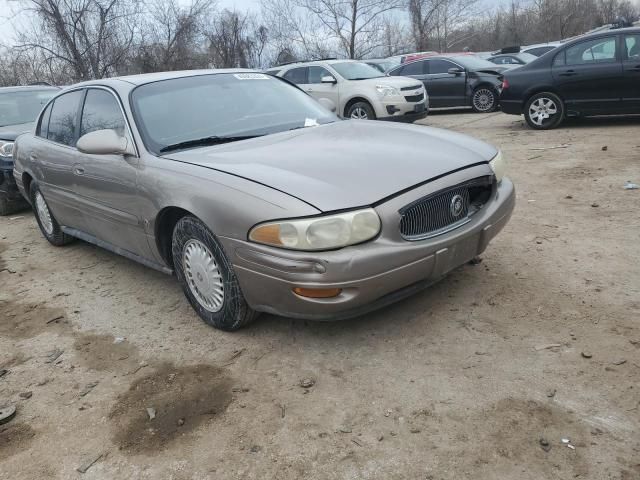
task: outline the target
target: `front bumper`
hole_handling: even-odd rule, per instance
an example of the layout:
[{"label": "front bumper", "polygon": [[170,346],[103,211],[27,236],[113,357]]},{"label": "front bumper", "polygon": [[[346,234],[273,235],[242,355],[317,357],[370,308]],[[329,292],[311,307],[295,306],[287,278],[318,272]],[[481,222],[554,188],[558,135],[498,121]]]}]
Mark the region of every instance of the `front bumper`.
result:
[{"label": "front bumper", "polygon": [[13,162],[10,160],[0,160],[0,194],[10,202],[15,203],[23,203],[24,201],[16,183],[13,173]]},{"label": "front bumper", "polygon": [[[356,316],[392,303],[414,293],[444,277],[448,272],[466,263],[485,250],[489,242],[508,222],[515,204],[515,190],[510,180],[506,178],[495,188],[491,198],[469,223],[448,233],[422,241],[406,241],[401,238],[398,228],[400,216],[398,210],[411,201],[468,179],[488,174],[489,166],[481,165],[445,177],[401,195],[375,207],[384,223],[378,239],[362,244],[328,252],[298,252],[279,249],[230,238],[220,238],[227,253],[231,257],[236,274],[247,302],[254,310],[290,317],[317,320],[335,320]],[[293,292],[294,287],[313,288],[341,288],[341,293],[337,297],[320,299],[301,297]]]},{"label": "front bumper", "polygon": [[377,117],[382,120],[405,122],[412,122],[427,117],[429,112],[429,99],[425,94],[425,100],[418,102],[408,102],[401,97],[396,100],[387,100],[382,102],[382,111],[377,112]]}]

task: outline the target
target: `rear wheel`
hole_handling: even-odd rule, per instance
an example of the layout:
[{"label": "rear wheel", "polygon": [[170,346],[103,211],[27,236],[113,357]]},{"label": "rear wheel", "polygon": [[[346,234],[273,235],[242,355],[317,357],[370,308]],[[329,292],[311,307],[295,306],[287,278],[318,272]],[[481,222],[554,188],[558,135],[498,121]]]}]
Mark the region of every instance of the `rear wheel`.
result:
[{"label": "rear wheel", "polygon": [[481,86],[474,91],[472,97],[472,107],[475,112],[482,113],[487,113],[495,111],[498,105],[498,97],[497,93],[493,88],[485,86]]},{"label": "rear wheel", "polygon": [[549,92],[544,92],[533,95],[525,105],[524,115],[527,122],[530,127],[541,130],[552,129],[558,127],[564,119],[565,112],[563,102],[556,94]]},{"label": "rear wheel", "polygon": [[258,313],[251,309],[245,300],[234,271],[219,242],[205,224],[193,216],[186,216],[179,220],[173,232],[172,245],[172,253],[175,272],[186,296],[194,309],[206,323],[216,328],[227,331],[234,331],[248,324],[257,317]]},{"label": "rear wheel", "polygon": [[63,246],[73,241],[74,238],[64,233],[57,221],[51,212],[37,184],[33,182],[30,187],[30,195],[31,201],[40,230],[46,239],[52,244],[56,246]]},{"label": "rear wheel", "polygon": [[358,102],[350,106],[347,112],[347,117],[352,119],[369,120],[375,120],[376,118],[375,113],[371,105],[363,101]]}]

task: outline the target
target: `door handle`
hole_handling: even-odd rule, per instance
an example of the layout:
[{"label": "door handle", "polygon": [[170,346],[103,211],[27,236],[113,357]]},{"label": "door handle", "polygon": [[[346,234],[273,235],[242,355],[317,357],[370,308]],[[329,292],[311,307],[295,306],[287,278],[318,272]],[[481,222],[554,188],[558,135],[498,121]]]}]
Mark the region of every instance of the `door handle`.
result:
[{"label": "door handle", "polygon": [[630,70],[633,71],[640,71],[640,65],[636,65],[635,67],[631,67]]},{"label": "door handle", "polygon": [[80,167],[75,167],[74,170],[74,174],[77,175],[83,175],[85,172],[84,168]]},{"label": "door handle", "polygon": [[559,74],[561,76],[574,76],[578,74],[575,70],[568,70]]}]

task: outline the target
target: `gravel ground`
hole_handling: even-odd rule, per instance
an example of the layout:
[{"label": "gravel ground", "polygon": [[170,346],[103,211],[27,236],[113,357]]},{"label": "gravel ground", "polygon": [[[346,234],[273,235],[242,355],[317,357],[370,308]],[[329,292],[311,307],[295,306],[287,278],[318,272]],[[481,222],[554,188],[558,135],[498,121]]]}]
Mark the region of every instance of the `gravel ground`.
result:
[{"label": "gravel ground", "polygon": [[510,223],[489,247],[479,265],[466,265],[424,293],[362,318],[338,323],[315,323],[265,316],[247,329],[231,334],[208,328],[192,312],[174,279],[82,242],[58,249],[45,242],[30,211],[0,220],[0,376],[0,403],[17,405],[17,417],[0,428],[0,478],[7,479],[355,479],[519,479],[640,479],[640,190],[623,190],[627,179],[640,183],[640,118],[575,121],[556,131],[538,132],[527,129],[520,118],[500,114],[445,113],[431,115],[424,123],[470,134],[500,146],[511,163],[509,173],[518,190],[518,204]]}]

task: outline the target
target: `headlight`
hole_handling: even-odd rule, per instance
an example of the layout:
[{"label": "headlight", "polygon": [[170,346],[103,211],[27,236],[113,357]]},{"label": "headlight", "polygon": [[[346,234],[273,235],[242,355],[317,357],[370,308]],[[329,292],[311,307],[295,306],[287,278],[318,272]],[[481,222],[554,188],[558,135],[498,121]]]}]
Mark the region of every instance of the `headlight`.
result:
[{"label": "headlight", "polygon": [[11,158],[13,153],[14,142],[2,141],[0,139],[0,157]]},{"label": "headlight", "polygon": [[249,239],[255,242],[288,249],[311,251],[335,249],[363,242],[373,238],[380,232],[381,222],[374,209],[366,209],[325,216],[265,223],[254,227],[249,233]]},{"label": "headlight", "polygon": [[400,96],[400,93],[398,89],[394,87],[387,85],[376,85],[376,89],[379,95],[383,98],[389,96]]},{"label": "headlight", "polygon": [[505,173],[507,167],[507,163],[503,156],[501,151],[498,151],[498,153],[489,163],[496,177],[498,184],[502,179]]}]

